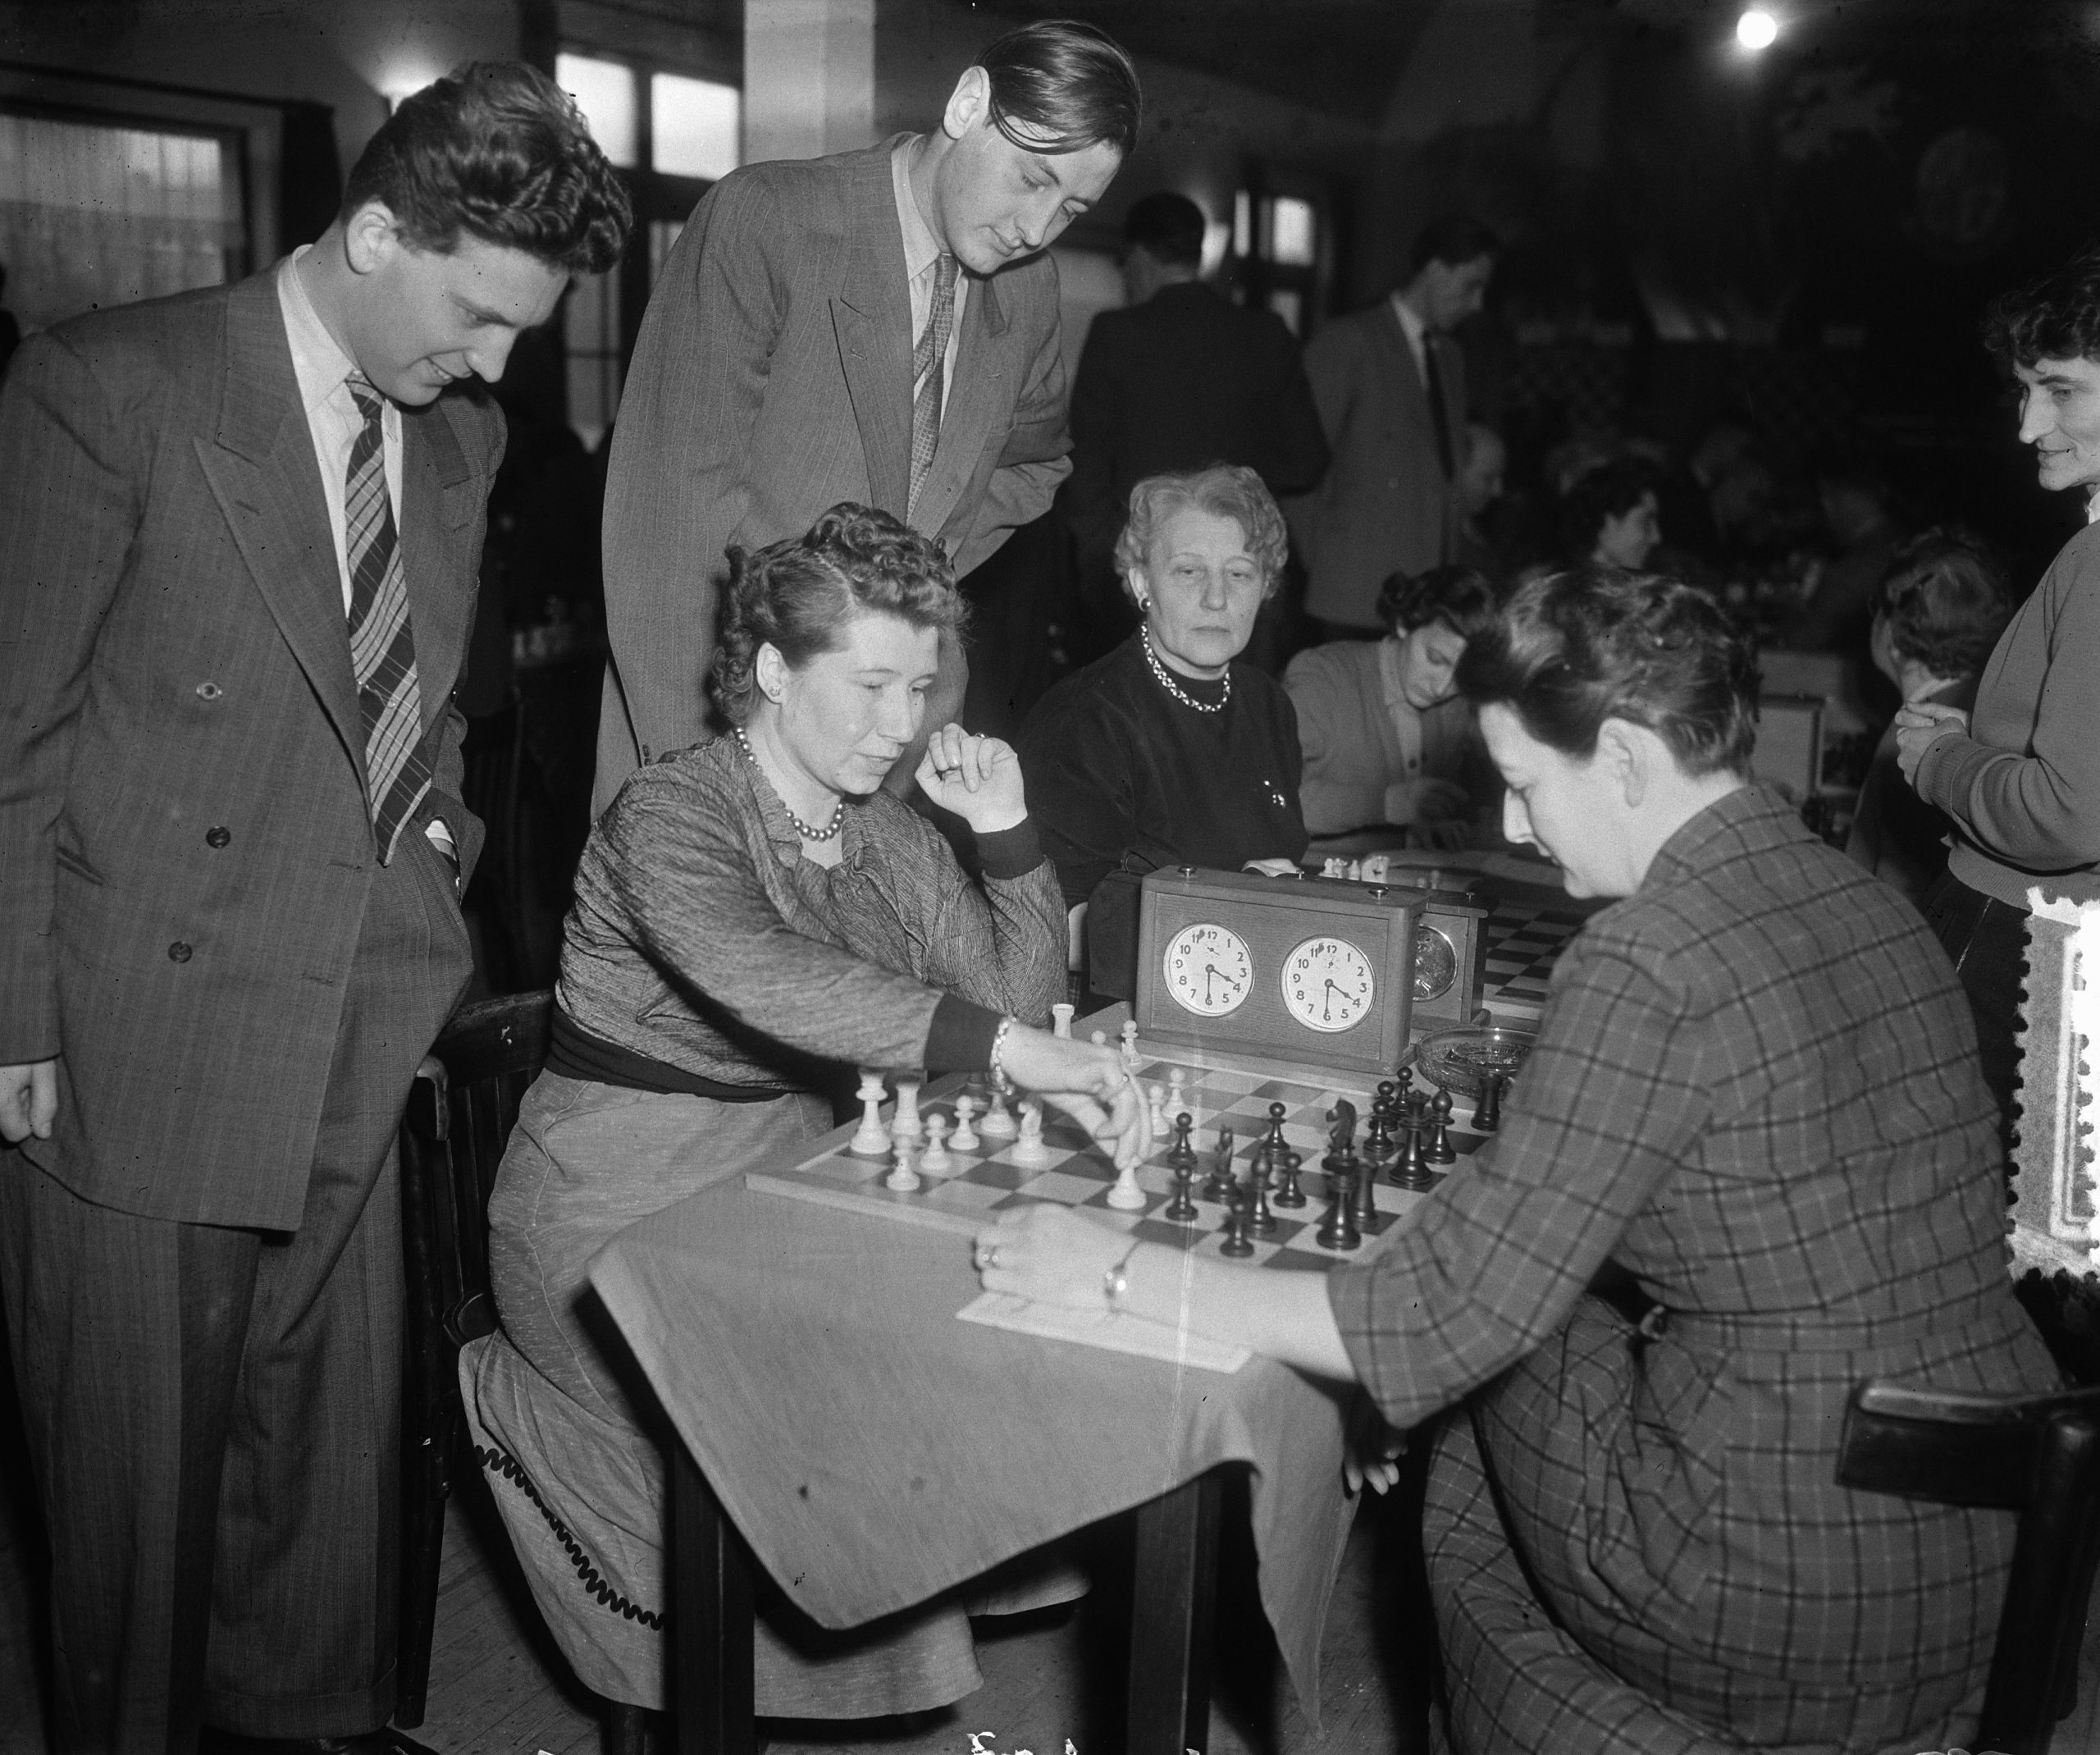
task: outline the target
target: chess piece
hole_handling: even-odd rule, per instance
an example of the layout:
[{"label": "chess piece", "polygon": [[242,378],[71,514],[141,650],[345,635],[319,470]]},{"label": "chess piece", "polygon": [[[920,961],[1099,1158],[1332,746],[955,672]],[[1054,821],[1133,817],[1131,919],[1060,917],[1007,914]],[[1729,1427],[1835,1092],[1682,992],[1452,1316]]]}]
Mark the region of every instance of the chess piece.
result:
[{"label": "chess piece", "polygon": [[1500,1074],[1491,1068],[1483,1068],[1481,1076],[1479,1094],[1471,1124],[1475,1131],[1487,1133],[1497,1131],[1500,1123],[1500,1106],[1503,1079]]},{"label": "chess piece", "polygon": [[1203,1193],[1205,1199],[1214,1201],[1230,1200],[1236,1185],[1233,1168],[1235,1139],[1231,1127],[1221,1127],[1210,1172],[1204,1182]]},{"label": "chess piece", "polygon": [[1186,1090],[1187,1074],[1185,1069],[1177,1067],[1169,1069],[1168,1112],[1176,1115],[1187,1109],[1193,1116],[1194,1111],[1188,1100]]},{"label": "chess piece", "polygon": [[981,1143],[970,1122],[978,1108],[978,1100],[966,1091],[956,1097],[954,1103],[955,1124],[949,1144],[955,1149],[960,1150],[975,1150]]},{"label": "chess piece", "polygon": [[1278,1223],[1271,1209],[1269,1185],[1271,1171],[1270,1156],[1265,1152],[1258,1155],[1251,1167],[1250,1179],[1251,1206],[1250,1228],[1256,1236],[1267,1236],[1276,1230]]},{"label": "chess piece", "polygon": [[990,1104],[977,1130],[985,1137],[992,1139],[1007,1139],[1013,1137],[1017,1131],[1014,1118],[1006,1108],[1005,1100],[1007,1088],[1002,1081],[995,1080],[991,1087]]},{"label": "chess piece", "polygon": [[1281,1159],[1281,1186],[1274,1199],[1274,1205],[1290,1209],[1303,1208],[1308,1202],[1299,1185],[1302,1160],[1298,1154],[1286,1151]]},{"label": "chess piece", "polygon": [[[1363,1149],[1363,1156],[1371,1167],[1371,1174],[1375,1177],[1378,1169],[1395,1154],[1392,1113],[1385,1097],[1381,1095],[1373,1106]],[[1381,1093],[1389,1087],[1381,1086]]]},{"label": "chess piece", "polygon": [[1395,1090],[1392,1111],[1396,1126],[1409,1111],[1415,1096],[1413,1074],[1410,1067],[1404,1066],[1399,1069],[1394,1080],[1390,1081]]},{"label": "chess piece", "polygon": [[1150,1137],[1155,1140],[1167,1136],[1168,1127],[1162,1087],[1156,1081],[1143,1087],[1147,1103]]},{"label": "chess piece", "polygon": [[1354,1171],[1349,1176],[1336,1175],[1332,1177],[1333,1187],[1330,1207],[1316,1234],[1315,1241],[1322,1247],[1337,1251],[1350,1251],[1360,1247],[1361,1236],[1351,1213],[1354,1176]]},{"label": "chess piece", "polygon": [[1360,1161],[1358,1168],[1345,1178],[1349,1196],[1349,1215],[1356,1229],[1363,1235],[1375,1235],[1380,1225],[1375,1194],[1376,1168],[1367,1161]]},{"label": "chess piece", "polygon": [[1413,1105],[1400,1119],[1406,1142],[1394,1167],[1394,1179],[1399,1186],[1415,1191],[1426,1191],[1435,1186],[1425,1149],[1425,1137],[1428,1125],[1426,1117]]},{"label": "chess piece", "polygon": [[892,1138],[915,1142],[922,1137],[923,1127],[918,1108],[918,1096],[923,1081],[920,1077],[901,1076],[896,1081],[897,1099],[892,1125]]},{"label": "chess piece", "polygon": [[1052,1004],[1051,1009],[1052,1018],[1052,1033],[1055,1037],[1069,1040],[1071,1036],[1075,1008],[1071,1003],[1059,1002]]},{"label": "chess piece", "polygon": [[893,1167],[883,1179],[885,1187],[901,1192],[915,1191],[922,1186],[921,1180],[913,1166],[914,1143],[908,1139],[898,1139],[893,1147]]},{"label": "chess piece", "polygon": [[1137,1044],[1138,1026],[1134,1020],[1125,1021],[1120,1031],[1121,1062],[1126,1071],[1135,1072],[1142,1063]]},{"label": "chess piece", "polygon": [[1454,1105],[1449,1090],[1440,1089],[1431,1104],[1431,1131],[1424,1155],[1431,1163],[1440,1165],[1455,1164],[1459,1155],[1449,1138],[1449,1124]]},{"label": "chess piece", "polygon": [[1038,1099],[1026,1097],[1021,1102],[1018,1137],[1009,1154],[1011,1163],[1025,1167],[1040,1167],[1052,1162],[1052,1155],[1045,1145],[1043,1133],[1043,1106]]},{"label": "chess piece", "polygon": [[1196,1151],[1191,1140],[1193,1117],[1185,1110],[1176,1117],[1174,1140],[1168,1151],[1166,1161],[1169,1166],[1178,1170],[1185,1166],[1192,1171],[1198,1162]]},{"label": "chess piece", "polygon": [[937,1111],[927,1115],[924,1120],[928,1142],[920,1162],[920,1168],[928,1174],[946,1174],[955,1168],[955,1161],[945,1142],[952,1124],[947,1117]]},{"label": "chess piece", "polygon": [[1357,1161],[1354,1140],[1358,1114],[1354,1104],[1345,1099],[1338,1098],[1333,1108],[1327,1112],[1331,1151],[1322,1167],[1333,1170],[1340,1161],[1353,1164]]},{"label": "chess piece", "polygon": [[1198,1215],[1198,1210],[1191,1195],[1195,1167],[1192,1153],[1189,1162],[1176,1164],[1174,1168],[1174,1196],[1161,1216],[1169,1220],[1184,1223],[1195,1219]]},{"label": "chess piece", "polygon": [[877,1158],[888,1156],[891,1143],[889,1129],[881,1121],[880,1107],[888,1095],[881,1075],[876,1068],[860,1068],[860,1084],[856,1095],[863,1104],[863,1117],[847,1149],[855,1155]]},{"label": "chess piece", "polygon": [[1284,1130],[1285,1118],[1288,1113],[1288,1106],[1279,1101],[1272,1101],[1268,1106],[1268,1119],[1266,1126],[1263,1141],[1264,1148],[1274,1154],[1280,1154],[1286,1149]]},{"label": "chess piece", "polygon": [[1095,1030],[1090,1033],[1089,1040],[1092,1045],[1098,1047],[1103,1047],[1107,1045],[1107,1039],[1105,1031]]},{"label": "chess piece", "polygon": [[1148,1204],[1148,1197],[1137,1180],[1135,1163],[1119,1171],[1117,1179],[1105,1198],[1107,1205],[1114,1209],[1124,1211],[1142,1211]]},{"label": "chess piece", "polygon": [[1219,1253],[1226,1257],[1243,1258],[1254,1254],[1254,1246],[1249,1235],[1249,1219],[1245,1204],[1235,1196],[1229,1206],[1224,1227],[1226,1240],[1220,1246]]}]

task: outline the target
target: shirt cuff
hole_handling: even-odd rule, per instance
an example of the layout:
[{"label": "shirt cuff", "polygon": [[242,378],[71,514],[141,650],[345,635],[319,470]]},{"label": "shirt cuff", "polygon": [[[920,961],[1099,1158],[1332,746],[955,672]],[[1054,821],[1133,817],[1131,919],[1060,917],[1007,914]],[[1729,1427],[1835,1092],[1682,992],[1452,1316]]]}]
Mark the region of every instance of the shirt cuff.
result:
[{"label": "shirt cuff", "polygon": [[1034,870],[1042,862],[1043,857],[1032,816],[1027,816],[1012,828],[976,836],[976,845],[984,875],[990,879],[1016,880]]},{"label": "shirt cuff", "polygon": [[1003,1015],[951,994],[941,996],[929,1026],[924,1055],[924,1065],[929,1074],[957,1072],[979,1072],[988,1070],[993,1040]]}]

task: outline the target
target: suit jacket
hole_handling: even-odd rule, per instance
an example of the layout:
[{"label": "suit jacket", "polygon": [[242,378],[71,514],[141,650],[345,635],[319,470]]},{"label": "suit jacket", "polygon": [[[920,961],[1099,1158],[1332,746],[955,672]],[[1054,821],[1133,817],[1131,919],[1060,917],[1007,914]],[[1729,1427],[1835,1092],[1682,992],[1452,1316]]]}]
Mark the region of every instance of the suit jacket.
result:
[{"label": "suit jacket", "polygon": [[[271,272],[235,285],[81,317],[25,344],[0,395],[0,1063],[61,1057],[61,1118],[53,1139],[24,1149],[86,1199],[157,1218],[289,1228],[299,1223],[340,1017],[377,857],[365,801],[363,734],[332,531]],[[436,778],[394,859],[436,858],[422,830],[442,816],[469,871],[481,829],[459,800],[463,721],[450,704],[471,619],[487,491],[504,444],[501,414],[465,386],[404,415],[400,538],[421,680],[423,746]],[[453,994],[418,990],[414,963],[394,983],[433,1034]],[[398,1104],[406,1092],[371,1093],[372,1103]]]},{"label": "suit jacket", "polygon": [[[1454,480],[1442,468],[1427,388],[1389,298],[1370,308],[1332,321],[1317,332],[1305,350],[1306,368],[1333,453],[1332,466],[1320,487],[1285,508],[1308,573],[1306,613],[1325,620],[1365,628],[1377,625],[1376,598],[1384,580],[1396,570],[1414,574],[1451,560],[1459,523]],[[1427,338],[1445,382],[1449,429],[1454,450],[1462,442],[1467,416],[1462,357],[1448,339],[1432,333]]]},{"label": "suit jacket", "polygon": [[1072,477],[1065,491],[1084,557],[1096,564],[1109,557],[1125,519],[1130,488],[1150,475],[1222,462],[1253,467],[1274,494],[1299,493],[1313,487],[1328,465],[1329,449],[1297,343],[1274,313],[1235,306],[1208,286],[1190,281],[1164,286],[1141,305],[1101,312],[1093,321],[1074,376],[1071,406]]},{"label": "suit jacket", "polygon": [[[635,765],[706,736],[706,687],[728,545],[755,546],[803,533],[830,505],[853,500],[906,517],[909,492],[912,387],[911,304],[889,165],[894,141],[854,153],[744,167],[721,181],[702,199],[667,261],[641,327],[614,434],[603,533],[607,623],[613,660],[601,718],[595,809],[602,810]],[[1041,254],[970,286],[936,454],[912,523],[943,542],[960,576],[989,555],[1013,528],[1042,514],[1068,468],[1057,269]]]}]

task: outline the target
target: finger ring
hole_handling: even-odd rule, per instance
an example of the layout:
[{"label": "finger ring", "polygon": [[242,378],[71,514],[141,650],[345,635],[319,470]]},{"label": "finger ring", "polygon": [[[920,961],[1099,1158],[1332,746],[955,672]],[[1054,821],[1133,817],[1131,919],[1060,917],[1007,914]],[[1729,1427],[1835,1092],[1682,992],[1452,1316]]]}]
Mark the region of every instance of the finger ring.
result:
[{"label": "finger ring", "polygon": [[986,1250],[984,1256],[984,1265],[987,1269],[998,1270],[1001,1265],[1001,1246],[995,1243]]}]

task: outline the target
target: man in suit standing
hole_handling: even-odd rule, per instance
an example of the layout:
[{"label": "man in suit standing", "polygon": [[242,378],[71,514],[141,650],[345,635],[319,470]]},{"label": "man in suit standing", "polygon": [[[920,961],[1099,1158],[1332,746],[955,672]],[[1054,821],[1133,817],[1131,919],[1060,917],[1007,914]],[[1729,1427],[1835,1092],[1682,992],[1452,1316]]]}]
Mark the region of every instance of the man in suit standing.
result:
[{"label": "man in suit standing", "polygon": [[[879,506],[941,541],[962,575],[1045,509],[1068,467],[1057,272],[1044,248],[1102,195],[1138,135],[1140,99],[1134,69],[1122,49],[1090,26],[1051,20],[998,38],[959,79],[936,130],[825,158],[758,164],[734,171],[704,196],[667,261],[643,323],[614,433],[603,534],[609,665],[601,715],[594,811],[601,811],[635,766],[707,736],[705,685],[728,546],[751,548],[805,532],[830,505],[847,500]],[[944,640],[940,674],[924,719],[929,729],[959,709],[967,673],[960,648]],[[892,770],[892,784],[909,784],[917,746]]]},{"label": "man in suit standing", "polygon": [[1462,358],[1449,332],[1478,310],[1493,269],[1499,240],[1483,224],[1464,215],[1448,215],[1431,222],[1415,240],[1413,276],[1376,306],[1326,324],[1306,347],[1306,366],[1334,455],[1331,468],[1319,489],[1284,508],[1308,569],[1307,614],[1318,639],[1381,638],[1376,606],[1383,582],[1397,570],[1413,576],[1454,559],[1460,518],[1456,488],[1468,417]]},{"label": "man in suit standing", "polygon": [[1301,494],[1316,485],[1328,465],[1329,449],[1297,343],[1277,316],[1234,305],[1200,279],[1206,217],[1188,197],[1162,190],[1141,198],[1125,214],[1123,274],[1129,304],[1094,318],[1074,376],[1071,410],[1072,474],[1065,495],[1079,546],[1089,619],[1112,620],[1102,650],[1120,640],[1136,624],[1114,581],[1112,555],[1134,485],[1151,475],[1222,462],[1253,468],[1273,495]]},{"label": "man in suit standing", "polygon": [[459,798],[461,717],[450,702],[472,615],[487,491],[503,447],[503,419],[477,381],[498,378],[518,333],[550,318],[572,273],[608,267],[624,243],[628,203],[572,103],[527,67],[471,66],[403,103],[358,161],[340,214],[317,245],[240,283],[80,317],[25,343],[0,395],[0,1290],[52,1547],[57,1743],[71,1750],[375,1748],[394,1701],[401,1284],[395,1132],[417,1063],[466,982],[471,959],[457,901],[481,836]]}]

